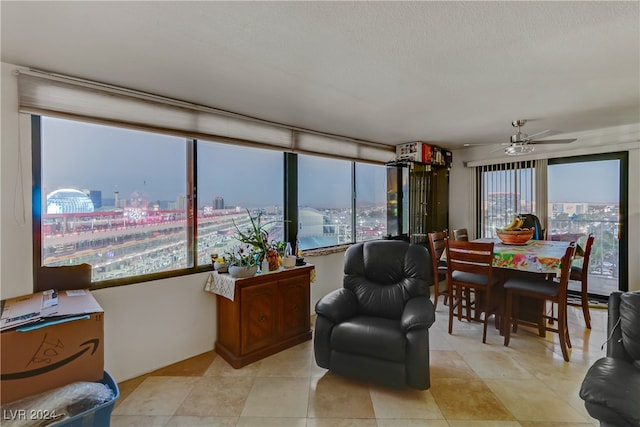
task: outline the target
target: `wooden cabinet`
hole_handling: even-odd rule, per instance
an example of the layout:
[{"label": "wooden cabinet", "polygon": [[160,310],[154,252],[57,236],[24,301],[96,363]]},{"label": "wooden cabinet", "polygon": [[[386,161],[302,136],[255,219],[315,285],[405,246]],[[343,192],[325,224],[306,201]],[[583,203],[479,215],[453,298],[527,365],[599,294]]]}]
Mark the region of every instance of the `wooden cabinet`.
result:
[{"label": "wooden cabinet", "polygon": [[312,335],[310,323],[310,278],[313,265],[304,266],[260,275],[249,278],[235,280],[234,302],[220,295],[216,295],[217,305],[217,338],[215,349],[232,367],[238,368],[310,339]]}]

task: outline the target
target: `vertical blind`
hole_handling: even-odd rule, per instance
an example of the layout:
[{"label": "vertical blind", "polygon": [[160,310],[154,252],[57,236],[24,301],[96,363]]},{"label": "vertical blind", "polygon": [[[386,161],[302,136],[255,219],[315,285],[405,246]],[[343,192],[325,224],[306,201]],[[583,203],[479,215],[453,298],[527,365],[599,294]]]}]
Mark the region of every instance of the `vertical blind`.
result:
[{"label": "vertical blind", "polygon": [[196,138],[217,138],[233,144],[259,146],[278,150],[331,156],[350,160],[383,163],[393,160],[395,156],[395,146],[328,134],[284,125],[213,108],[92,81],[35,70],[18,69],[18,82],[19,106],[20,112],[57,117],[64,117],[146,129]]},{"label": "vertical blind", "polygon": [[495,237],[495,228],[502,228],[510,222],[514,215],[521,213],[536,213],[536,160],[524,161],[480,166],[476,167],[477,187],[477,204],[480,209],[479,228],[481,237]]}]

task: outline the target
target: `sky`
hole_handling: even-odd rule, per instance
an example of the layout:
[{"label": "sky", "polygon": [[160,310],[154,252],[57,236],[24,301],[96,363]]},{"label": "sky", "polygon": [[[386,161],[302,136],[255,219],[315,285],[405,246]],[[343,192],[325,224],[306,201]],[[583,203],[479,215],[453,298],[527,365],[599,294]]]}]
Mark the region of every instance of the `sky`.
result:
[{"label": "sky", "polygon": [[[178,195],[186,193],[186,146],[184,138],[93,124],[44,117],[42,121],[43,184],[47,192],[62,188],[101,190],[103,199],[112,198],[117,190],[121,199],[137,196],[150,201],[175,201]],[[253,207],[272,205],[283,205],[283,157],[281,152],[274,150],[250,148],[212,142],[203,142],[198,145],[198,194],[200,206],[212,204],[215,197],[222,196],[226,204]],[[553,165],[548,168],[549,202],[617,203],[619,192],[619,162],[614,160]],[[299,206],[326,207],[350,207],[351,183],[351,162],[314,156],[299,155],[299,170],[306,171],[299,179]],[[382,202],[375,190],[385,187],[386,168],[359,164],[357,171],[357,192],[359,200],[371,203]]]},{"label": "sky", "polygon": [[[186,193],[186,146],[184,138],[60,119],[43,117],[42,125],[43,184],[47,193],[60,188],[101,190],[103,199],[114,197],[114,192],[118,190],[120,199],[129,198],[134,194],[146,200],[175,201],[178,195]],[[215,197],[222,196],[226,204],[250,207],[273,205],[283,205],[283,153],[275,150],[261,149],[204,141],[198,144],[198,196],[200,206],[212,204]],[[299,205],[319,207],[349,207],[351,203],[351,162],[320,157],[299,155],[299,170],[306,171],[299,181]],[[374,190],[385,184],[386,168],[360,164],[357,172],[359,197],[364,201],[375,202]]]},{"label": "sky", "polygon": [[619,160],[606,160],[601,161],[574,163],[568,163],[548,166],[548,202],[556,202],[597,203],[619,203]]}]

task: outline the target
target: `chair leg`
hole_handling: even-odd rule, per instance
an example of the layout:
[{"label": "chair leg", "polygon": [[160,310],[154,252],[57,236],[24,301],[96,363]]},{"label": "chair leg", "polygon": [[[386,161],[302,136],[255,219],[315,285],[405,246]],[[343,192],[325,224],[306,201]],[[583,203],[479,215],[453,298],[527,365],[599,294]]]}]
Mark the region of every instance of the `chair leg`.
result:
[{"label": "chair leg", "polygon": [[570,339],[568,324],[568,309],[566,304],[564,305],[565,313],[564,315],[565,323],[566,339],[568,348],[572,348],[572,345]]},{"label": "chair leg", "polygon": [[586,326],[586,328],[591,329],[591,324],[590,320],[591,320],[590,316],[588,298],[588,289],[586,277],[587,272],[582,272],[585,276],[582,281],[581,298],[581,303]]},{"label": "chair leg", "polygon": [[568,362],[569,360],[568,348],[567,343],[569,334],[568,333],[566,313],[566,310],[562,310],[559,306],[558,313],[558,329],[560,345],[564,360]]},{"label": "chair leg", "polygon": [[[448,285],[449,301],[449,318],[448,333],[452,335],[452,329],[454,313],[455,303],[456,299],[454,297],[454,291],[451,286]],[[456,291],[456,296],[457,294],[457,289]]]},{"label": "chair leg", "polygon": [[434,284],[434,312],[436,308],[437,310],[437,305],[439,297],[439,281],[436,281]]},{"label": "chair leg", "polygon": [[[490,307],[491,303],[488,292],[484,292],[484,298],[485,302],[484,306],[483,339],[483,343],[486,343],[486,337]],[[476,295],[478,295],[477,293],[476,291]]]},{"label": "chair leg", "polygon": [[510,290],[506,290],[505,297],[506,297],[506,301],[504,315],[502,321],[502,325],[504,336],[504,346],[508,346],[510,339],[511,324],[512,304],[512,293]]}]

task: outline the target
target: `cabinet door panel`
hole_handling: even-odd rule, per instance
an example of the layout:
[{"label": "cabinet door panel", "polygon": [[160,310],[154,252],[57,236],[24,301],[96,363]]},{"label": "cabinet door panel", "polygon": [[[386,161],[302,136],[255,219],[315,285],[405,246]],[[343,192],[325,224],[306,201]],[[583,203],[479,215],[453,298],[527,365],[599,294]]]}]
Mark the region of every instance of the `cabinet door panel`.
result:
[{"label": "cabinet door panel", "polygon": [[277,282],[274,281],[241,289],[241,353],[245,354],[259,349],[271,344],[277,340],[277,314],[275,308],[277,305]]},{"label": "cabinet door panel", "polygon": [[307,275],[280,280],[278,285],[280,312],[280,335],[284,337],[298,334],[310,330],[310,325],[309,303],[310,298],[309,291],[309,280]]}]

